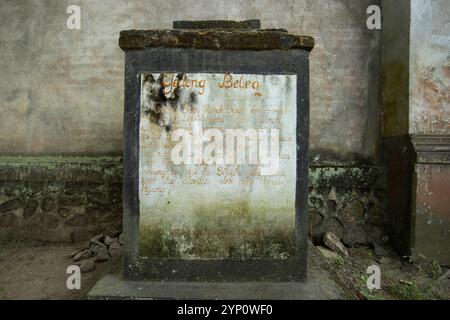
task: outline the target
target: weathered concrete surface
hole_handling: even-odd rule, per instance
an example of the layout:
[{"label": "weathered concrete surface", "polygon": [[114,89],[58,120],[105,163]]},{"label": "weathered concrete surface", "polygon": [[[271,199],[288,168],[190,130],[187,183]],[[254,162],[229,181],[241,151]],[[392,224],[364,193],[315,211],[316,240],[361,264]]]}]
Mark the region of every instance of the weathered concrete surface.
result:
[{"label": "weathered concrete surface", "polygon": [[409,128],[417,155],[416,159],[413,189],[413,237],[412,250],[414,255],[422,255],[431,259],[435,259],[444,264],[450,264],[450,251],[447,245],[450,241],[450,200],[448,196],[450,189],[450,56],[450,2],[443,0],[432,1],[420,0],[411,0],[410,52],[410,69],[409,73],[410,91],[410,103]]},{"label": "weathered concrete surface", "polygon": [[122,220],[122,172],[121,159],[116,157],[90,158],[47,157],[43,158],[18,158],[0,157],[0,242],[6,242],[14,240],[31,240],[57,242],[73,242],[85,240],[101,232],[105,232],[114,236],[121,232]]},{"label": "weathered concrete surface", "polygon": [[394,1],[386,0],[382,2],[383,15],[382,44],[382,54],[381,58],[382,72],[382,85],[381,89],[382,95],[383,113],[383,136],[388,137],[404,135],[408,134],[409,98],[409,54],[410,14],[410,0],[402,0]]},{"label": "weathered concrete surface", "polygon": [[447,0],[430,1],[422,0],[401,0],[397,1],[383,1],[382,63],[383,77],[383,132],[385,136],[395,136],[407,134],[450,134],[450,54],[450,26],[447,19],[450,14],[450,6]]},{"label": "weathered concrete surface", "polygon": [[[211,1],[147,0],[129,2],[117,1],[24,1],[2,1],[0,5],[0,68],[1,72],[0,89],[1,100],[0,153],[5,154],[81,154],[121,153],[122,147],[123,79],[123,53],[117,45],[119,30],[171,28],[173,20],[194,19],[260,19],[264,28],[285,28],[295,34],[306,34],[314,36],[317,44],[311,55],[311,142],[316,162],[326,157],[344,162],[357,158],[372,159],[377,155],[379,110],[376,97],[378,90],[376,83],[379,42],[379,32],[367,30],[365,22],[367,6],[378,1],[311,0],[245,2],[238,0],[218,2],[211,6]],[[81,4],[81,30],[66,30],[65,23],[67,5]]]},{"label": "weathered concrete surface", "polygon": [[443,263],[450,264],[450,251],[447,244],[450,242],[450,215],[449,210],[450,172],[450,164],[417,164],[415,169],[417,178],[415,189],[416,196],[414,209],[415,217],[415,225],[414,232],[415,242],[412,253],[416,256],[422,255],[430,259],[435,259]]},{"label": "weathered concrete surface", "polygon": [[428,135],[413,135],[412,139],[416,155],[414,171],[413,190],[412,217],[413,221],[412,237],[412,252],[414,256],[424,256],[430,259],[435,259],[444,264],[450,264],[450,251],[445,244],[450,243],[450,216],[449,211],[450,205],[450,201],[448,196],[450,188],[450,135]]},{"label": "weathered concrete surface", "polygon": [[[295,253],[295,201],[297,178],[297,151],[296,136],[304,128],[297,128],[297,111],[299,118],[304,118],[304,110],[297,105],[297,75],[226,74],[220,73],[157,73],[151,74],[143,73],[139,84],[141,96],[140,114],[139,161],[139,254],[154,258],[177,258],[186,259],[223,258],[252,259],[259,258],[286,259]],[[224,86],[225,80],[254,84],[254,88],[248,87],[231,88]],[[270,158],[265,159],[270,145]],[[264,142],[269,144],[264,152]],[[261,139],[263,133],[268,135]]]},{"label": "weathered concrete surface", "polygon": [[411,7],[410,78],[410,103],[409,132],[413,134],[450,134],[450,25],[449,21],[450,11],[450,3],[446,0],[429,1],[425,0],[411,0]]},{"label": "weathered concrete surface", "polygon": [[97,282],[88,294],[89,299],[214,299],[224,299],[243,300],[247,299],[294,300],[305,300],[350,299],[354,298],[336,282],[324,266],[317,253],[311,253],[310,262],[311,267],[308,272],[308,281],[304,283],[264,282],[173,282],[129,281],[123,279],[118,273],[107,275]]},{"label": "weathered concrete surface", "polygon": [[382,1],[384,12],[382,46],[383,86],[383,115],[384,154],[386,159],[387,170],[389,211],[388,216],[392,237],[399,251],[405,254],[419,255],[445,263],[450,261],[449,251],[444,244],[450,241],[449,199],[444,195],[449,191],[450,137],[450,26],[448,19],[450,12],[449,1],[401,0],[399,1]]},{"label": "weathered concrete surface", "polygon": [[411,238],[411,211],[412,195],[411,191],[413,167],[413,149],[408,135],[409,125],[409,54],[410,14],[410,0],[400,0],[396,1],[385,0],[381,1],[383,13],[381,63],[381,87],[383,115],[382,129],[383,143],[383,154],[386,167],[387,191],[387,202],[388,206],[387,219],[389,233],[397,250],[403,254],[410,254]]}]

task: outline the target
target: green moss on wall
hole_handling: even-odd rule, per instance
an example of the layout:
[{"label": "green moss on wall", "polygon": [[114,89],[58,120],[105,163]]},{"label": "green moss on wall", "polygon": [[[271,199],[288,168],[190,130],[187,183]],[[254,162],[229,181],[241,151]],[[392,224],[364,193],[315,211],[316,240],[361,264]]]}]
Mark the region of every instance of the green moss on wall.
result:
[{"label": "green moss on wall", "polygon": [[294,254],[294,215],[293,208],[283,210],[283,215],[261,209],[257,212],[252,212],[249,208],[247,203],[239,201],[233,204],[218,204],[207,207],[202,205],[196,210],[190,226],[175,227],[170,221],[156,221],[144,223],[141,220],[139,246],[141,255],[154,258],[201,259],[259,259],[263,258],[280,259],[288,258]]}]

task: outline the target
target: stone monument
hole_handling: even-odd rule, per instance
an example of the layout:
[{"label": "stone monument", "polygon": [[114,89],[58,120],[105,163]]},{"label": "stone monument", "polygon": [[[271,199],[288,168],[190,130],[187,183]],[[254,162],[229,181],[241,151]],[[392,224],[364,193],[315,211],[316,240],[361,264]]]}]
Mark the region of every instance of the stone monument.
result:
[{"label": "stone monument", "polygon": [[306,264],[308,146],[308,54],[313,45],[313,38],[291,35],[283,30],[259,30],[256,21],[240,23],[212,22],[174,22],[178,30],[121,31],[119,45],[125,52],[125,110],[124,191],[125,277],[173,280],[300,280],[305,278]]},{"label": "stone monument", "polygon": [[282,29],[260,30],[259,20],[238,21],[176,21],[172,30],[121,31],[119,45],[125,52],[124,172],[123,190],[124,208],[124,279],[156,281],[212,281],[225,282],[248,281],[269,281],[292,282],[305,280],[307,259],[307,228],[309,100],[309,53],[315,44],[312,37],[293,35]]}]

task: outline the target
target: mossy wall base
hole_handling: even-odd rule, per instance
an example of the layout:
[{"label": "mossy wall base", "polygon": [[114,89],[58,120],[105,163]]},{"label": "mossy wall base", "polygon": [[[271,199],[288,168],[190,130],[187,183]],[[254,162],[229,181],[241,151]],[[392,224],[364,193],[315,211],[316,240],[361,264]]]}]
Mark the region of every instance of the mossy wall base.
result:
[{"label": "mossy wall base", "polygon": [[88,239],[92,236],[102,232],[115,235],[121,232],[122,218],[122,172],[121,157],[116,157],[1,157],[0,162],[0,241],[24,240],[62,242],[75,242]]},{"label": "mossy wall base", "polygon": [[[71,241],[84,240],[97,233],[108,231],[117,232],[121,230],[122,220],[122,163],[120,157],[97,157],[93,158],[57,157],[1,157],[0,162],[0,241],[18,240]],[[309,187],[310,233],[314,240],[319,241],[325,230],[332,230],[350,245],[367,244],[383,237],[383,232],[385,207],[384,169],[379,167],[310,167]],[[160,249],[172,247],[166,244],[159,248],[161,255],[171,255],[178,257],[185,251]],[[242,247],[233,252],[238,255],[246,254]],[[280,254],[284,251],[275,250]]]}]

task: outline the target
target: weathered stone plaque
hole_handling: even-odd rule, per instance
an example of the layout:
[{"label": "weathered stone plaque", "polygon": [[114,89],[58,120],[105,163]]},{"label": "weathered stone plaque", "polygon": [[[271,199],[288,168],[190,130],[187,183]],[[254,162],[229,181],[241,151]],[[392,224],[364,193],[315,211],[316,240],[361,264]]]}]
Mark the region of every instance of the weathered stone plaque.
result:
[{"label": "weathered stone plaque", "polygon": [[294,255],[295,223],[296,153],[296,101],[297,75],[213,73],[141,73],[141,82],[139,168],[139,181],[140,217],[139,244],[140,254],[148,257],[191,259],[258,259],[262,258],[285,259]]},{"label": "weathered stone plaque", "polygon": [[124,276],[128,279],[211,281],[261,280],[290,281],[304,280],[306,275],[307,223],[309,102],[309,78],[308,55],[314,44],[313,38],[292,35],[283,30],[225,29],[222,22],[218,29],[180,29],[176,30],[122,31],[119,43],[125,53],[124,174]]}]

